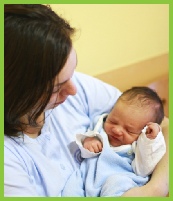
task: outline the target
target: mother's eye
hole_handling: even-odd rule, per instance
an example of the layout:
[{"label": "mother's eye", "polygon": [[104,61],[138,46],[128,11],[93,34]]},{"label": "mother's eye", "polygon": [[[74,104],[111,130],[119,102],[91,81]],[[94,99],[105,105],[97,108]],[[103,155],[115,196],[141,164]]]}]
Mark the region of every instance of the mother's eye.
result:
[{"label": "mother's eye", "polygon": [[59,86],[54,87],[52,94],[56,93],[60,90],[61,86],[62,85],[57,85]]}]

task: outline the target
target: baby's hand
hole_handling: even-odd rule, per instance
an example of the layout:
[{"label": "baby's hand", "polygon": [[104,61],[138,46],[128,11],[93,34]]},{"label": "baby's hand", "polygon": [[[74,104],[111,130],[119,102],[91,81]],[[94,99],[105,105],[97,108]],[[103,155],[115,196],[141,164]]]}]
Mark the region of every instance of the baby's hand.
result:
[{"label": "baby's hand", "polygon": [[89,137],[85,138],[83,142],[83,146],[84,148],[89,150],[91,152],[97,153],[102,151],[102,143],[98,138],[94,137]]},{"label": "baby's hand", "polygon": [[146,134],[147,138],[151,139],[155,139],[157,136],[160,130],[160,126],[156,123],[149,122],[147,125],[148,127],[146,131]]}]

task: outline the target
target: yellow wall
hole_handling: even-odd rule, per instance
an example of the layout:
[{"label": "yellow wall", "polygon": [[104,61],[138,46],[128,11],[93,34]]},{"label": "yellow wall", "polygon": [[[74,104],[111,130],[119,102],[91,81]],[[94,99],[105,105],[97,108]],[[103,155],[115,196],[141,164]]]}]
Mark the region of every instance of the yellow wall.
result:
[{"label": "yellow wall", "polygon": [[51,4],[52,9],[59,14],[60,14],[69,21],[71,25],[76,27],[79,30],[76,38],[74,42],[74,46],[76,49],[78,57],[78,62],[77,71],[83,72],[92,75],[96,75],[140,61],[149,59],[156,56],[164,54],[169,52],[169,4]]}]

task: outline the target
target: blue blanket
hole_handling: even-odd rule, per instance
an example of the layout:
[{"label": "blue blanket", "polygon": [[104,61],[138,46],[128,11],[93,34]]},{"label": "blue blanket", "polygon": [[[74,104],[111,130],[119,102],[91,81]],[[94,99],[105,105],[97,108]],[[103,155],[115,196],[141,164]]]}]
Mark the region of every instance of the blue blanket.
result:
[{"label": "blue blanket", "polygon": [[143,186],[149,179],[149,177],[145,177],[138,176],[134,173],[132,168],[131,163],[134,158],[134,154],[130,155],[128,153],[129,150],[124,150],[120,152],[115,152],[110,146],[107,139],[106,135],[102,133],[102,137],[104,138],[103,149],[100,155],[90,158],[84,159],[81,165],[80,170],[81,172],[75,173],[68,181],[64,192],[64,196],[97,197],[112,197],[121,196],[125,192],[130,189],[137,186]]},{"label": "blue blanket", "polygon": [[90,197],[95,197],[116,196],[120,196],[125,192],[130,189],[136,186],[141,186],[145,184],[148,180],[150,178],[146,177],[144,178],[135,174],[132,169],[131,163],[134,157],[134,154],[129,156],[128,154],[128,150],[126,150],[119,152],[118,153],[112,150],[108,143],[108,141],[104,141],[104,144],[103,149],[100,155],[99,156],[87,159],[84,160],[81,165],[81,172],[84,183],[85,196]]}]

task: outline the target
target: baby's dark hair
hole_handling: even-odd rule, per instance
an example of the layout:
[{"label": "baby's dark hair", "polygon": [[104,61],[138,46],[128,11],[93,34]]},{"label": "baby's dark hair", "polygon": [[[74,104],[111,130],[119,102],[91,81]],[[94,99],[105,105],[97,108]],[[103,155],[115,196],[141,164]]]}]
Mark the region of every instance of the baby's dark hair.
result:
[{"label": "baby's dark hair", "polygon": [[155,119],[155,123],[161,124],[162,121],[164,117],[164,111],[163,104],[160,98],[156,92],[150,88],[149,87],[141,86],[133,87],[123,92],[121,96],[119,97],[118,101],[122,101],[128,103],[129,105],[134,104],[135,104],[139,107],[148,107],[152,109],[153,111],[153,115]]}]

